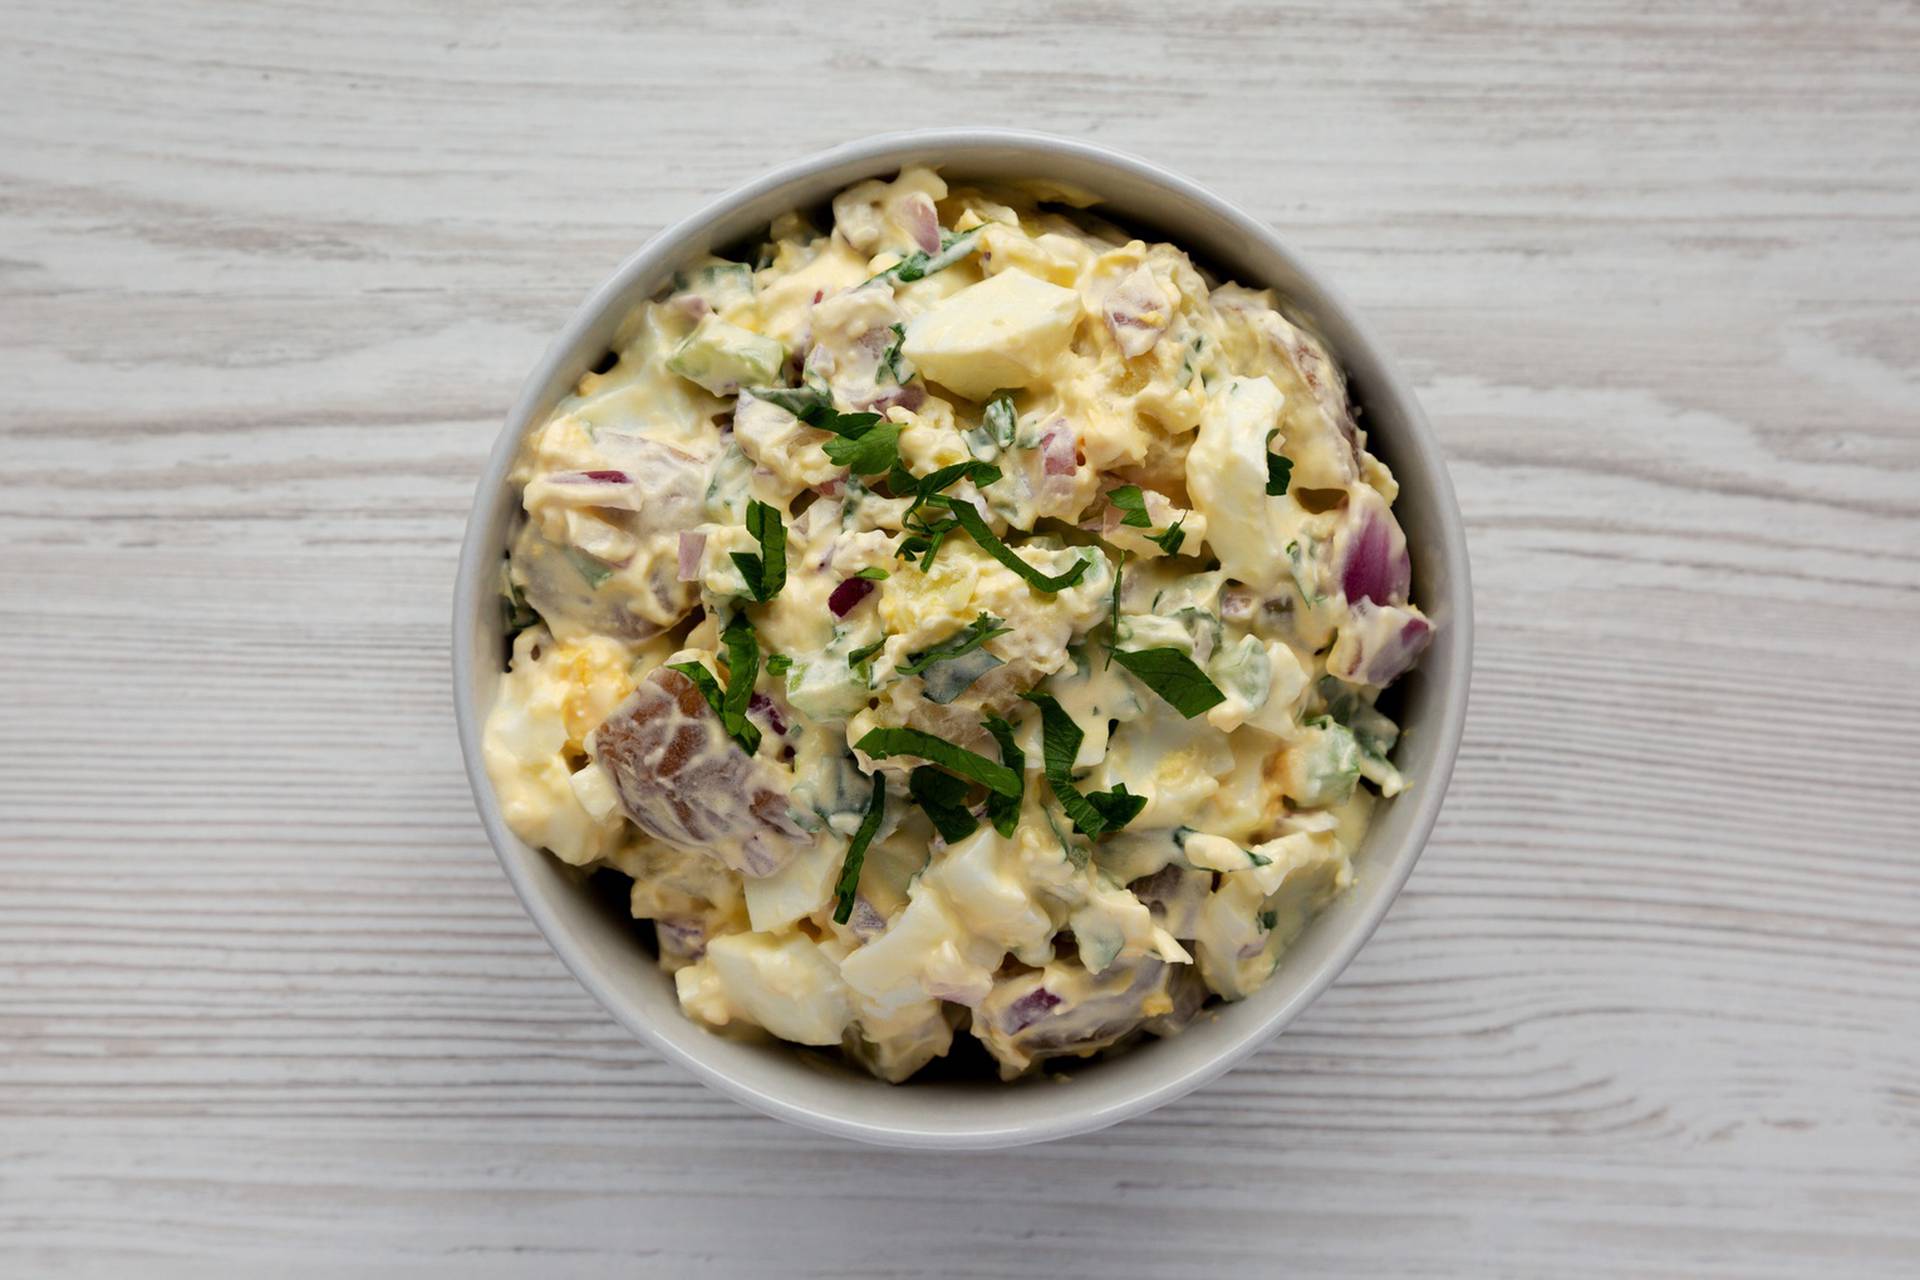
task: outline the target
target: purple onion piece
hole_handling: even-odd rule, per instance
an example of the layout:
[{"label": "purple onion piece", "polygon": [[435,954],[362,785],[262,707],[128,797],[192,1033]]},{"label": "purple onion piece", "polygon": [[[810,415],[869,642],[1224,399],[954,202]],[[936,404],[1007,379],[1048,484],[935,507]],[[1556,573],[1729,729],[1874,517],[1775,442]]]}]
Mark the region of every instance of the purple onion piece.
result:
[{"label": "purple onion piece", "polygon": [[616,470],[592,470],[588,471],[551,473],[546,478],[548,483],[560,485],[581,484],[610,485],[628,485],[633,483],[632,477],[625,471]]},{"label": "purple onion piece", "polygon": [[829,609],[836,618],[843,618],[862,601],[875,590],[875,583],[868,579],[855,577],[843,580],[834,589],[829,598]]},{"label": "purple onion piece", "polygon": [[1350,604],[1365,600],[1384,605],[1405,600],[1410,587],[1411,569],[1403,540],[1395,536],[1398,531],[1390,515],[1371,508],[1363,508],[1359,526],[1349,540],[1341,573],[1342,588]]},{"label": "purple onion piece", "polygon": [[691,960],[699,960],[705,953],[708,934],[706,928],[699,921],[663,918],[655,920],[656,936],[662,951],[667,954]]},{"label": "purple onion piece", "polygon": [[1399,627],[1378,652],[1369,657],[1365,665],[1365,683],[1383,687],[1391,683],[1412,668],[1431,642],[1434,631],[1429,621],[1422,617],[1410,615],[1402,620]]},{"label": "purple onion piece", "polygon": [[1005,1011],[1002,1030],[1009,1035],[1018,1033],[1039,1020],[1049,1012],[1063,1003],[1063,998],[1040,987],[1011,1002]]},{"label": "purple onion piece", "polygon": [[914,412],[922,407],[926,400],[926,390],[917,382],[911,382],[902,386],[893,386],[879,393],[856,401],[857,406],[863,409],[884,413],[888,409],[897,405]]},{"label": "purple onion piece", "polygon": [[1363,599],[1352,606],[1352,624],[1345,627],[1329,658],[1329,673],[1349,682],[1385,687],[1411,669],[1432,641],[1434,629],[1431,621],[1412,609],[1395,606],[1377,606]]},{"label": "purple onion piece", "polygon": [[1048,476],[1073,474],[1078,468],[1076,435],[1070,430],[1062,426],[1049,430],[1041,439],[1044,462],[1044,473]]},{"label": "purple onion piece", "polygon": [[938,223],[937,211],[931,198],[922,193],[916,193],[903,202],[904,221],[918,248],[930,254],[938,252],[940,246],[940,231]]},{"label": "purple onion piece", "polygon": [[776,703],[766,694],[756,692],[751,697],[748,704],[748,714],[764,722],[767,728],[776,736],[784,736],[787,732],[788,726]]}]

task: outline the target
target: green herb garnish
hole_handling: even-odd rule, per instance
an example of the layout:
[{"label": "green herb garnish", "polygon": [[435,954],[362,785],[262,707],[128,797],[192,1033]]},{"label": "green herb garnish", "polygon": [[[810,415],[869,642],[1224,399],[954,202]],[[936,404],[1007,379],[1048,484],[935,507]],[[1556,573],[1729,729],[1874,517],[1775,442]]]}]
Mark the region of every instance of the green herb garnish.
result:
[{"label": "green herb garnish", "polygon": [[1170,556],[1178,554],[1185,537],[1183,528],[1184,518],[1183,517],[1161,533],[1149,535],[1149,539],[1161,547],[1164,553]]},{"label": "green herb garnish", "polygon": [[848,667],[856,669],[866,663],[884,647],[886,639],[883,635],[881,639],[870,644],[849,651],[847,657]]},{"label": "green herb garnish", "polygon": [[936,663],[957,658],[978,648],[988,640],[1011,631],[1000,619],[982,613],[962,631],[928,649],[912,655],[897,671],[903,675],[917,675]]},{"label": "green herb garnish", "polygon": [[723,716],[724,695],[712,672],[699,662],[690,660],[685,662],[666,664],[666,669],[681,673],[689,679],[717,717]]},{"label": "green herb garnish", "polygon": [[1011,837],[1018,824],[1023,799],[1025,759],[1024,754],[1015,743],[1011,724],[1000,716],[990,716],[984,722],[984,726],[994,738],[999,748],[1002,763],[1021,781],[1021,788],[1011,795],[998,792],[990,792],[987,799],[987,817],[1001,837]]},{"label": "green herb garnish", "polygon": [[942,232],[942,248],[932,255],[920,250],[910,253],[894,266],[876,275],[873,280],[890,278],[900,283],[911,283],[942,270],[963,259],[976,248],[980,227],[965,233]]},{"label": "green herb garnish", "polygon": [[835,889],[837,903],[833,918],[836,923],[845,924],[850,918],[866,853],[884,817],[886,789],[884,776],[877,772],[872,775],[872,785],[868,804],[861,822],[849,845]]},{"label": "green herb garnish", "polygon": [[983,488],[999,480],[1003,473],[997,466],[975,460],[968,460],[939,468],[925,477],[915,478],[903,471],[903,475],[913,485],[914,499],[906,514],[909,518],[939,493],[963,479],[970,479],[979,487]]},{"label": "green herb garnish", "polygon": [[958,526],[958,522],[950,519],[925,523],[922,530],[904,538],[899,549],[899,555],[911,562],[918,556],[920,570],[924,573],[929,570],[943,542]]},{"label": "green herb garnish", "polygon": [[614,574],[613,567],[594,556],[571,546],[563,547],[563,555],[591,588],[596,590]]},{"label": "green herb garnish", "polygon": [[889,571],[878,567],[868,567],[859,570],[852,576],[871,581],[884,581],[890,577]]},{"label": "green herb garnish", "polygon": [[897,727],[872,729],[855,744],[857,749],[876,759],[905,755],[920,757],[952,773],[979,783],[1000,794],[1018,796],[1023,785],[1019,774],[1006,766],[926,732],[910,728]]},{"label": "green herb garnish", "polygon": [[1152,520],[1147,510],[1142,489],[1136,485],[1122,485],[1108,492],[1107,498],[1115,508],[1126,513],[1121,520],[1122,525],[1137,528],[1152,528]]},{"label": "green herb garnish", "polygon": [[910,562],[919,556],[919,567],[923,573],[929,570],[944,540],[960,523],[951,517],[929,519],[922,510],[937,498],[941,491],[964,478],[984,487],[1000,479],[1002,474],[999,468],[987,463],[971,460],[942,467],[924,477],[915,477],[899,467],[889,479],[897,497],[912,492],[913,498],[901,521],[908,535],[901,543],[898,554]]},{"label": "green herb garnish", "polygon": [[900,425],[872,413],[832,415],[836,425],[827,425],[809,420],[809,424],[833,431],[838,438],[826,442],[824,450],[828,458],[837,465],[846,466],[857,475],[870,475],[888,471],[897,463]]},{"label": "green herb garnish", "polygon": [[803,386],[798,388],[770,387],[749,388],[748,392],[753,398],[775,405],[804,420],[809,412],[816,412],[822,408],[831,409],[827,399],[817,388]]},{"label": "green herb garnish", "polygon": [[937,495],[928,501],[950,511],[959,528],[968,534],[980,547],[1001,564],[1015,572],[1036,589],[1049,594],[1071,587],[1085,575],[1093,562],[1084,556],[1072,569],[1057,575],[1046,574],[1019,556],[991,530],[985,519],[971,503]]},{"label": "green herb garnish", "polygon": [[[675,671],[687,677],[722,724],[724,730],[727,726],[726,698],[712,672],[696,661],[667,664],[667,669]],[[730,728],[726,731],[751,755],[757,750],[760,740],[760,729],[749,721],[743,721],[745,733],[735,735]]]},{"label": "green herb garnish", "polygon": [[512,579],[508,563],[503,560],[501,564],[501,606],[504,637],[510,642],[518,633],[538,624],[541,620],[539,615],[527,601],[519,587]]},{"label": "green herb garnish", "polygon": [[872,412],[840,413],[833,409],[830,396],[822,387],[805,386],[798,388],[759,387],[747,389],[753,397],[787,410],[807,425],[840,437],[825,444],[826,455],[837,465],[847,466],[857,475],[870,475],[888,471],[896,464],[899,426]]},{"label": "green herb garnish", "polygon": [[1123,783],[1109,791],[1083,794],[1073,784],[1072,773],[1084,734],[1068,712],[1050,695],[1031,692],[1023,696],[1041,709],[1042,721],[1043,771],[1050,788],[1077,830],[1092,838],[1123,828],[1145,807],[1147,797],[1130,794]]},{"label": "green herb garnish", "polygon": [[745,527],[761,546],[760,555],[733,551],[731,558],[741,574],[751,598],[758,603],[766,603],[778,595],[786,581],[786,530],[776,507],[750,499],[745,517]]},{"label": "green herb garnish", "polygon": [[[1112,506],[1126,513],[1119,522],[1124,526],[1143,529],[1152,529],[1152,521],[1147,509],[1143,492],[1139,486],[1125,485],[1110,491],[1107,496]],[[1146,535],[1149,540],[1157,544],[1168,555],[1177,554],[1185,536],[1183,529],[1183,517],[1165,530]]]},{"label": "green herb garnish", "polygon": [[979,824],[964,802],[969,788],[965,781],[939,768],[929,765],[915,768],[909,776],[909,795],[926,813],[943,839],[950,845],[965,839],[976,831]]},{"label": "green herb garnish", "polygon": [[729,672],[726,696],[721,709],[723,725],[751,754],[758,748],[760,731],[746,716],[759,671],[759,649],[757,637],[744,612],[735,614],[724,629],[721,637],[726,649]]},{"label": "green herb garnish", "polygon": [[1266,444],[1268,451],[1266,455],[1267,473],[1266,494],[1270,496],[1281,496],[1287,492],[1292,468],[1292,461],[1282,455],[1271,452],[1272,441],[1279,433],[1277,428],[1267,433]]},{"label": "green herb garnish", "polygon": [[1190,656],[1173,646],[1139,650],[1116,650],[1112,656],[1160,697],[1187,718],[1191,718],[1226,700],[1225,695]]},{"label": "green herb garnish", "polygon": [[1123,782],[1109,791],[1099,791],[1087,793],[1085,799],[1100,815],[1105,824],[1105,831],[1109,833],[1120,830],[1130,823],[1146,806],[1148,797],[1131,794]]},{"label": "green herb garnish", "polygon": [[1114,581],[1110,600],[1108,649],[1106,667],[1110,669],[1113,659],[1113,653],[1119,642],[1120,636],[1120,606],[1123,576],[1126,553],[1122,550],[1115,568]]},{"label": "green herb garnish", "polygon": [[1294,583],[1304,603],[1311,607],[1318,604],[1323,597],[1314,593],[1308,588],[1306,578],[1306,565],[1298,541],[1289,541],[1285,549]]},{"label": "green herb garnish", "polygon": [[1258,912],[1257,920],[1263,932],[1272,932],[1277,922],[1277,912],[1272,910]]},{"label": "green herb garnish", "polygon": [[1008,391],[998,391],[990,398],[983,413],[982,424],[989,432],[994,443],[1003,449],[1012,447],[1017,431],[1017,415],[1014,407],[1012,393]]},{"label": "green herb garnish", "polygon": [[904,340],[904,324],[896,323],[890,326],[892,340],[882,353],[876,374],[883,373],[897,385],[904,385],[912,376],[912,370],[908,369],[903,373],[901,365],[901,346]]},{"label": "green herb garnish", "polygon": [[767,656],[765,662],[765,668],[769,675],[778,677],[784,676],[794,665],[793,660],[790,656],[780,653],[775,653]]}]

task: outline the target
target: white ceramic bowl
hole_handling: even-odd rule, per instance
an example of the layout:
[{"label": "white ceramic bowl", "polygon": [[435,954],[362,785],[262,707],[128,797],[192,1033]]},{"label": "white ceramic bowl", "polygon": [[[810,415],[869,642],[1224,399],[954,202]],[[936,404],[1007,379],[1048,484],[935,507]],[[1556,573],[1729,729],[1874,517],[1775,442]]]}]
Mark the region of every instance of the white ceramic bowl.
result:
[{"label": "white ceramic bowl", "polygon": [[[1353,311],[1261,221],[1172,172],[1102,147],[1024,131],[955,129],[877,136],[796,161],[739,188],[662,233],[627,260],[587,299],[532,373],[510,414],[479,485],[459,565],[453,617],[454,690],[460,740],[480,814],[507,873],[540,930],[584,986],[631,1031],[712,1087],[771,1115],[829,1133],[886,1145],[949,1149],[1006,1147],[1092,1131],[1157,1107],[1215,1078],[1268,1041],[1333,981],[1376,927],[1407,877],[1438,815],[1463,727],[1469,684],[1472,621],[1468,561],[1462,523],[1444,462],[1413,394]],[[1105,199],[1097,212],[1123,226],[1182,247],[1221,278],[1279,289],[1287,313],[1320,335],[1348,374],[1372,450],[1389,462],[1402,487],[1395,509],[1410,541],[1416,600],[1437,622],[1437,637],[1418,670],[1394,688],[1405,730],[1395,761],[1412,785],[1401,797],[1381,805],[1356,862],[1356,881],[1300,937],[1269,984],[1249,1000],[1217,1008],[1175,1039],[1147,1041],[1118,1056],[1074,1069],[1071,1081],[885,1084],[783,1044],[740,1044],[710,1034],[681,1013],[670,981],[636,939],[633,925],[589,893],[577,874],[519,840],[505,825],[481,759],[480,734],[498,682],[503,648],[496,582],[516,499],[505,480],[517,443],[603,354],[622,316],[665,286],[676,265],[756,236],[779,212],[818,205],[848,184],[915,164],[936,164],[948,179],[1046,177],[1092,191]]]}]

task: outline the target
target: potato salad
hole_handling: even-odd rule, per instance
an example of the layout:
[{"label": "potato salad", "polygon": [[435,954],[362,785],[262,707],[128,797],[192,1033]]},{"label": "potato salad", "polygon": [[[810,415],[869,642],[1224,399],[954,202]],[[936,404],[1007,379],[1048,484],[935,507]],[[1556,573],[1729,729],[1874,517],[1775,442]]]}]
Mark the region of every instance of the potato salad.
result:
[{"label": "potato salad", "polygon": [[524,508],[500,579],[512,650],[485,731],[485,762],[511,829],[570,865],[622,872],[688,1016],[718,1031],[834,1048],[884,1081],[902,1081],[957,1047],[989,1055],[1005,1078],[1181,1030],[1213,999],[1240,1000],[1267,983],[1311,918],[1346,885],[1373,805],[1403,788],[1391,758],[1399,730],[1375,701],[1423,652],[1433,627],[1410,599],[1410,563],[1389,469],[1369,453],[1340,369],[1270,292],[1212,280],[1176,246],[1135,239],[1088,213],[1088,199],[1043,183],[957,188],[923,167],[840,192],[827,227],[791,213],[741,258],[689,262],[662,296],[629,314],[605,358],[525,441],[511,476]]}]

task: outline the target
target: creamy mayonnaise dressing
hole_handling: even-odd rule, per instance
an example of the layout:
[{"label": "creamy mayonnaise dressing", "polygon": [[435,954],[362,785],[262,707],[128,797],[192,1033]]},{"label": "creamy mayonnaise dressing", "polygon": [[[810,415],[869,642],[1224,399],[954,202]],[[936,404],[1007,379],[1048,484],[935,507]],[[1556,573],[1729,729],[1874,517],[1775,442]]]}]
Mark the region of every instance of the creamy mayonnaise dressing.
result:
[{"label": "creamy mayonnaise dressing", "polygon": [[710,1026],[836,1047],[881,1078],[902,1081],[971,1033],[1008,1074],[1186,1026],[1210,996],[1242,999],[1268,980],[1315,913],[1347,884],[1375,797],[1403,787],[1389,757],[1399,730],[1374,702],[1428,644],[1387,468],[1368,453],[1339,369],[1316,339],[1281,316],[1274,293],[1210,282],[1177,247],[1133,240],[1036,186],[951,189],[934,170],[916,169],[838,195],[828,231],[785,214],[751,263],[705,258],[624,322],[612,355],[527,438],[512,474],[524,511],[505,570],[503,605],[517,637],[485,735],[485,762],[511,828],[572,866],[608,865],[632,877],[632,913],[652,921],[686,1013]]}]

